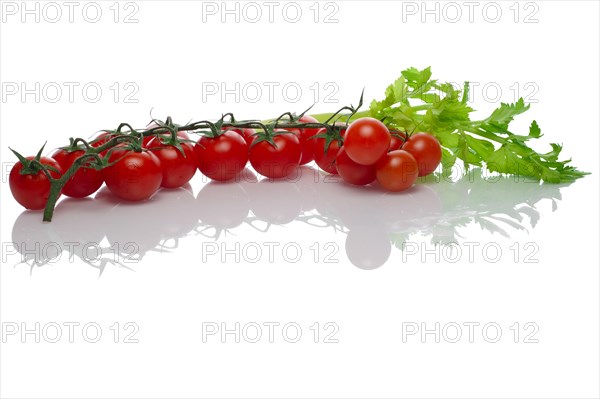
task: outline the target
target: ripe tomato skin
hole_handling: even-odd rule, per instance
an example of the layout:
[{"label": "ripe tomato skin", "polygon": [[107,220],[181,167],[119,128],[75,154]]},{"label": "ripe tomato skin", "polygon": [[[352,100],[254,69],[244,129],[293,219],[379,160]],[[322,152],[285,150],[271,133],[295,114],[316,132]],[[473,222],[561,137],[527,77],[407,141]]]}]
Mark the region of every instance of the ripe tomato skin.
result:
[{"label": "ripe tomato skin", "polygon": [[149,148],[150,143],[153,141],[156,136],[150,135],[142,138],[142,147],[145,148]]},{"label": "ripe tomato skin", "polygon": [[254,129],[250,128],[237,128],[229,127],[227,128],[223,128],[223,130],[228,131],[233,131],[241,135],[246,142],[248,147],[250,146],[255,136],[253,135],[257,132]]},{"label": "ripe tomato skin", "polygon": [[[13,196],[17,202],[27,209],[34,210],[39,210],[44,209],[50,193],[51,184],[45,173],[41,171],[34,175],[30,174],[22,175],[20,173],[23,168],[22,162],[17,162],[12,168],[9,175],[9,185]],[[41,157],[39,161],[44,165],[48,165],[57,169],[59,173],[49,170],[50,175],[54,178],[59,178],[62,173],[61,167],[54,159],[46,157]],[[34,157],[27,157],[28,161],[34,159]]]},{"label": "ripe tomato skin", "polygon": [[[163,133],[165,134],[147,136],[143,138],[142,146],[145,148],[151,148],[152,145],[156,144],[152,142],[158,137],[162,140],[166,140],[170,138],[171,135],[168,133]],[[177,133],[177,137],[181,140],[189,140],[190,138],[188,134],[184,131],[178,131]]]},{"label": "ripe tomato skin", "polygon": [[[92,147],[96,148],[101,146],[116,136],[116,134],[111,132],[102,132],[94,138],[90,144]],[[103,158],[108,152],[108,150],[104,150],[106,151],[102,151],[99,155]]]},{"label": "ripe tomato skin", "polygon": [[362,165],[355,162],[349,157],[345,150],[345,144],[339,150],[335,160],[338,173],[342,179],[348,183],[355,185],[365,185],[373,182],[376,177],[374,165]]},{"label": "ripe tomato skin", "polygon": [[[67,196],[75,198],[84,198],[94,193],[102,186],[103,182],[101,171],[90,168],[86,168],[82,166],[75,173],[68,181],[63,188],[62,193]],[[75,160],[85,154],[84,150],[69,151],[62,149],[60,149],[53,153],[52,157],[61,167],[61,171],[65,172],[71,167]]]},{"label": "ripe tomato skin", "polygon": [[377,119],[367,117],[360,118],[350,124],[347,129],[344,138],[344,146],[349,157],[355,162],[361,165],[374,165],[388,150],[390,146],[391,136],[389,131],[385,125]]},{"label": "ripe tomato skin", "polygon": [[221,181],[226,181],[234,179],[244,169],[248,159],[248,147],[247,143],[241,135],[235,131],[229,130],[215,138],[205,136],[200,138],[194,149],[196,156],[198,169],[205,175],[214,180]]},{"label": "ripe tomato skin", "polygon": [[99,147],[107,142],[115,136],[116,134],[112,132],[111,132],[106,131],[99,134],[93,139],[91,143],[90,143],[92,147]]},{"label": "ripe tomato skin", "polygon": [[419,172],[417,162],[413,155],[404,150],[396,150],[388,153],[376,164],[376,178],[378,183],[384,188],[389,191],[398,192],[410,188],[416,182]]},{"label": "ripe tomato skin", "polygon": [[182,186],[189,182],[196,173],[197,163],[194,147],[189,143],[184,142],[180,143],[183,154],[173,145],[165,145],[160,137],[155,137],[148,145],[150,152],[157,156],[160,161],[162,172],[162,176],[161,187],[168,188],[177,188]]},{"label": "ripe tomato skin", "polygon": [[[317,139],[312,139],[313,143],[313,156],[316,163],[322,170],[331,174],[338,174],[335,162],[336,157],[339,151],[340,147],[338,140],[332,140],[326,152],[325,150],[326,138],[315,138]],[[318,134],[325,133],[326,129],[325,128],[318,130]]]},{"label": "ripe tomato skin", "polygon": [[249,149],[249,159],[252,166],[259,174],[272,179],[276,179],[284,177],[296,170],[301,158],[301,146],[298,137],[294,134],[285,134],[274,135],[273,139],[275,146],[267,141],[262,141],[255,144]]},{"label": "ripe tomato skin", "polygon": [[[300,161],[300,165],[304,165],[310,162],[314,159],[314,142],[310,138],[319,132],[320,128],[305,128],[303,129],[292,129],[297,135],[299,139],[302,150],[302,156]],[[309,115],[303,115],[299,120],[299,122],[306,123],[318,123],[318,120],[313,117]]]},{"label": "ripe tomato skin", "polygon": [[160,161],[156,155],[149,151],[144,151],[138,152],[124,148],[117,148],[112,152],[109,161],[116,163],[102,170],[102,175],[109,190],[116,196],[122,199],[130,201],[140,201],[148,199],[157,192],[161,185],[163,174]]},{"label": "ripe tomato skin", "polygon": [[[163,133],[157,135],[153,134],[152,135],[144,136],[142,140],[142,148],[149,148],[150,145],[154,138],[158,137],[169,138],[171,133],[167,132]],[[189,140],[189,135],[184,131],[177,131],[177,138],[182,139]],[[160,126],[157,122],[150,122],[144,129],[145,131],[156,128]]]},{"label": "ripe tomato skin", "polygon": [[412,154],[418,163],[419,171],[419,177],[429,175],[437,168],[441,161],[442,157],[441,147],[439,141],[433,136],[427,133],[418,133],[411,136],[403,146],[402,149]]},{"label": "ripe tomato skin", "polygon": [[[145,142],[148,148],[150,144],[156,137],[159,137],[164,140],[168,139],[172,136],[171,135],[170,133],[162,133],[164,134],[156,135],[152,135],[144,137],[144,144]],[[184,131],[178,131],[177,133],[177,137],[182,140],[188,140],[190,139],[188,134]],[[147,143],[146,140],[147,139],[150,139]]]},{"label": "ripe tomato skin", "polygon": [[[406,134],[402,132],[395,131],[394,134],[391,134],[391,138],[390,145],[388,149],[388,152],[397,150],[401,149],[402,145],[406,139]],[[401,138],[397,137],[397,135],[401,137]]]}]

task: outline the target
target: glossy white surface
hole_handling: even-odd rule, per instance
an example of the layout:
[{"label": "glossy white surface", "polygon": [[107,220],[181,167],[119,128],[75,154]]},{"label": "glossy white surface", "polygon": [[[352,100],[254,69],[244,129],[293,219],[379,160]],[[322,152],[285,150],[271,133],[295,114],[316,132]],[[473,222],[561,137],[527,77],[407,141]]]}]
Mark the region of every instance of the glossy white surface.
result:
[{"label": "glossy white surface", "polygon": [[[308,17],[297,23],[201,23],[202,2],[139,1],[139,24],[114,24],[108,17],[97,23],[20,24],[11,20],[1,26],[0,74],[3,82],[98,82],[106,91],[99,103],[9,99],[0,104],[0,151],[3,169],[0,209],[2,253],[0,273],[0,319],[2,323],[0,397],[156,397],[598,397],[599,354],[598,187],[598,3],[538,2],[538,24],[515,23],[507,2],[501,22],[421,23],[417,15],[402,23],[402,2],[339,2],[338,24],[314,24]],[[197,175],[187,188],[161,192],[143,204],[120,203],[104,188],[89,200],[62,199],[51,224],[42,224],[40,212],[25,212],[11,199],[6,178],[12,157],[8,146],[32,154],[47,139],[49,149],[63,144],[68,136],[90,136],[94,131],[126,121],[142,126],[152,114],[185,122],[233,111],[241,118],[266,117],[288,110],[302,111],[314,101],[311,84],[321,87],[316,112],[326,112],[355,101],[364,86],[367,99],[379,98],[400,68],[431,65],[438,78],[498,84],[503,90],[501,101],[513,101],[512,85],[537,84],[532,109],[514,123],[523,130],[535,117],[545,135],[536,148],[560,141],[576,166],[593,174],[571,185],[546,185],[509,178],[486,177],[476,170],[455,181],[424,181],[406,193],[390,194],[373,187],[353,188],[305,166],[292,181],[259,181],[250,169],[238,183],[217,184]],[[299,102],[263,98],[257,103],[213,96],[202,102],[202,83],[297,82],[304,90]],[[113,102],[110,84],[134,82],[139,86],[138,103]],[[361,55],[332,54],[328,42],[363,50]],[[337,83],[336,103],[324,103],[326,83]],[[486,113],[498,104],[475,97],[472,106]],[[269,54],[291,46],[304,56],[286,53],[271,61]],[[40,323],[40,343],[33,334],[22,336],[22,327],[33,328]],[[223,327],[232,329],[239,323],[239,344],[232,333],[221,337]],[[433,334],[421,336],[422,328],[434,329],[439,322],[439,343]],[[234,48],[236,53],[212,58],[222,48]],[[79,323],[69,343],[68,323]],[[93,344],[94,327],[99,327],[103,335]],[[51,344],[57,325],[63,337]],[[586,41],[589,52],[582,51],[577,41]],[[301,3],[307,17],[311,3]],[[521,9],[520,20],[532,10]],[[255,344],[257,325],[262,335]]]}]

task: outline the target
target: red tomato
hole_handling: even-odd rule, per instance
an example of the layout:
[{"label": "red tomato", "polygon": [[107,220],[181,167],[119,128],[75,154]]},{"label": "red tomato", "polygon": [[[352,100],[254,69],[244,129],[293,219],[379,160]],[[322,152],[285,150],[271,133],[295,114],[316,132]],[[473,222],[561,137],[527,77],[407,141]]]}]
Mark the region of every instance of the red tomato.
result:
[{"label": "red tomato", "polygon": [[[164,140],[170,138],[170,134],[168,133],[164,133],[157,136],[153,135],[145,137],[143,140],[143,146],[146,148],[150,148],[151,145],[153,145],[152,142],[156,137],[159,137]],[[177,137],[181,140],[188,140],[190,139],[188,134],[184,131],[178,131],[177,133]],[[145,140],[149,138],[151,140]]]},{"label": "red tomato", "polygon": [[[393,132],[391,132],[390,131],[391,135],[390,145],[388,149],[388,152],[398,150],[402,147],[402,145],[406,139],[406,134],[402,132],[396,131]],[[400,136],[400,138],[398,137],[396,136]]]},{"label": "red tomato", "polygon": [[[77,198],[81,198],[86,197],[94,193],[102,186],[103,182],[101,171],[81,166],[68,181],[63,188],[62,193],[67,196]],[[51,156],[61,167],[63,173],[67,171],[78,158],[85,154],[84,150],[68,151],[63,149],[59,149]],[[85,163],[89,165],[90,161]]]},{"label": "red tomato", "polygon": [[[35,174],[21,174],[24,165],[19,160],[12,168],[9,175],[9,185],[13,196],[17,202],[27,209],[39,210],[44,208],[49,197],[51,185],[46,175],[43,171],[39,171]],[[53,167],[59,171],[59,173],[49,170],[49,174],[54,178],[60,178],[62,171],[61,167],[54,159],[46,157],[41,157],[39,161],[43,164]],[[31,161],[34,157],[25,158]]]},{"label": "red tomato", "polygon": [[148,148],[150,144],[156,136],[152,135],[150,135],[142,138],[142,147],[147,148]]},{"label": "red tomato", "polygon": [[387,190],[396,192],[411,188],[417,179],[419,172],[416,159],[408,152],[404,150],[396,150],[388,153],[376,164],[376,179],[381,186]]},{"label": "red tomato", "polygon": [[345,150],[345,145],[340,148],[335,160],[338,173],[342,178],[345,181],[351,184],[358,185],[365,185],[374,181],[376,177],[375,172],[375,167],[372,165],[362,165],[355,162],[349,157]]},{"label": "red tomato", "polygon": [[239,134],[243,137],[246,142],[248,147],[250,146],[255,136],[253,136],[256,132],[254,129],[250,128],[237,128],[230,127],[226,128],[223,128],[223,130],[230,130],[235,132]]},{"label": "red tomato", "polygon": [[116,135],[115,133],[106,131],[99,134],[93,139],[91,143],[90,143],[92,147],[98,147],[106,143],[107,142]]},{"label": "red tomato", "polygon": [[[169,132],[165,132],[167,133],[162,133],[159,135],[151,134],[153,135],[145,136],[142,140],[142,147],[147,148],[149,148],[149,146],[151,142],[154,138],[159,136],[167,138],[170,134]],[[189,140],[189,135],[184,131],[177,131],[177,134],[178,138],[187,140],[188,138]],[[148,130],[156,128],[160,126],[160,125],[155,122],[150,122],[146,127],[144,130]]]},{"label": "red tomato", "polygon": [[117,148],[112,152],[109,161],[116,163],[102,170],[102,175],[109,190],[116,196],[122,199],[132,201],[139,201],[148,199],[160,188],[163,176],[160,160],[156,155],[148,151],[137,152],[126,148]]},{"label": "red tomato", "polygon": [[[96,136],[90,144],[92,147],[96,148],[101,146],[116,136],[116,134],[111,132],[103,132]],[[103,157],[105,156],[108,151],[109,150],[104,150],[106,151],[102,151],[99,155]]]},{"label": "red tomato", "polygon": [[221,181],[225,181],[233,179],[244,169],[248,159],[248,145],[242,136],[235,131],[229,130],[215,138],[203,136],[193,148],[197,158],[197,167],[203,174],[214,180]]},{"label": "red tomato", "polygon": [[389,150],[391,138],[390,133],[386,126],[378,120],[373,118],[366,117],[358,119],[350,124],[344,136],[344,146],[349,157],[355,162],[361,165],[373,165]]},{"label": "red tomato", "polygon": [[189,140],[190,138],[189,134],[187,132],[183,131],[179,131],[178,130],[177,135],[180,139],[184,139]]},{"label": "red tomato", "polygon": [[442,151],[439,141],[433,136],[427,133],[418,133],[411,136],[403,146],[402,149],[412,154],[418,163],[419,171],[418,176],[424,176],[432,173],[437,168],[441,161],[442,157]]},{"label": "red tomato", "polygon": [[269,178],[275,179],[284,177],[296,170],[301,158],[301,146],[298,137],[293,134],[284,134],[286,133],[273,136],[274,145],[265,140],[252,145],[249,152],[249,160],[254,169],[260,174]]},{"label": "red tomato", "polygon": [[[302,150],[302,157],[301,155],[300,165],[306,164],[310,162],[314,159],[314,143],[310,138],[318,133],[320,129],[318,128],[306,128],[302,129],[287,129],[298,135],[299,140]],[[318,123],[318,120],[308,115],[303,115],[299,120],[299,122],[306,123]]]},{"label": "red tomato", "polygon": [[[325,138],[315,138],[317,139],[312,139],[313,143],[313,156],[316,163],[322,170],[331,174],[338,174],[335,163],[335,160],[340,148],[338,140],[332,140],[326,152],[325,148],[326,140]],[[326,129],[325,128],[318,130],[318,134],[325,133]]]},{"label": "red tomato", "polygon": [[162,171],[162,178],[161,187],[170,188],[177,188],[182,186],[189,182],[196,173],[197,161],[193,146],[189,143],[184,142],[180,143],[183,153],[176,147],[172,145],[167,145],[163,144],[162,137],[155,137],[148,145],[149,150],[160,159]]}]

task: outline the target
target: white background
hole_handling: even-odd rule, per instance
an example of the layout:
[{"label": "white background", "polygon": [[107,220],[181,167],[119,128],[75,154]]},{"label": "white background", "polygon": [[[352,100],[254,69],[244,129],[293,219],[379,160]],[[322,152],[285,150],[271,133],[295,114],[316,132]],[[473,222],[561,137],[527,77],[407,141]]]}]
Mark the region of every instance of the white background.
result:
[{"label": "white background", "polygon": [[[439,14],[424,15],[422,2],[339,1],[320,5],[316,24],[313,2],[297,2],[303,14],[296,24],[285,20],[280,2],[270,23],[266,4],[258,2],[263,18],[255,23],[203,13],[218,3],[149,1],[117,4],[98,1],[103,14],[95,24],[84,19],[80,2],[70,23],[67,6],[58,1],[63,19],[50,24],[55,12],[38,2],[40,20],[18,14],[2,13],[0,77],[3,85],[0,124],[2,266],[0,270],[1,323],[0,396],[9,398],[142,397],[599,397],[598,149],[599,3],[558,1],[478,3],[471,20],[465,3],[426,3]],[[219,117],[221,112],[235,112],[238,118],[269,118],[285,111],[302,111],[316,101],[315,112],[328,112],[355,101],[364,86],[367,101],[378,98],[403,68],[432,66],[436,78],[459,83],[475,81],[472,104],[482,115],[503,102],[514,102],[516,92],[535,103],[514,125],[521,130],[536,118],[545,136],[535,145],[540,151],[554,141],[565,144],[564,156],[592,175],[565,187],[504,179],[490,183],[473,174],[457,182],[424,183],[402,196],[347,187],[304,168],[298,182],[210,185],[198,174],[187,190],[163,191],[144,204],[120,204],[103,189],[94,200],[61,202],[52,224],[42,224],[40,213],[24,212],[9,194],[7,175],[14,158],[8,147],[33,155],[47,139],[49,149],[64,145],[70,136],[90,137],[95,131],[127,121],[141,127],[153,117],[171,116],[178,122]],[[70,260],[67,243],[99,242],[103,248],[130,243],[141,256],[131,262],[107,249],[104,267],[81,260],[81,245]],[[55,242],[64,252],[44,266],[24,264],[12,241],[36,248]],[[250,344],[254,329],[236,343],[234,335],[202,337],[210,322],[225,327],[263,325],[261,341]],[[48,342],[51,337],[5,333],[14,326],[32,328],[61,324],[63,337],[57,344]],[[448,328],[437,344],[434,334],[403,336],[403,328],[462,325],[462,339],[451,344],[456,331]],[[208,94],[205,88],[238,83],[240,98]],[[98,343],[88,343],[80,328],[87,323],[98,323],[103,333]],[[303,335],[297,343],[288,343],[281,329],[285,323],[298,323]],[[39,100],[34,95],[7,94],[7,87],[33,87],[40,82]],[[83,96],[81,87],[91,83],[103,89],[97,103]],[[458,259],[451,258],[436,242],[453,242],[462,252]],[[503,333],[497,343],[489,343],[495,331],[481,332],[485,323],[497,323]],[[125,343],[125,322],[137,326],[136,343]],[[296,102],[281,91],[287,83],[303,89]],[[264,87],[261,97],[240,91],[247,84]],[[281,250],[285,246],[302,251],[295,263]],[[53,82],[63,87],[62,97],[42,88]],[[80,323],[71,344],[65,322]],[[265,322],[279,323],[271,344]],[[480,323],[470,343],[466,322]],[[72,102],[64,82],[77,82]],[[266,84],[278,84],[270,99]],[[333,343],[324,339],[337,325]],[[325,16],[335,10],[332,22],[324,23]],[[267,245],[277,245],[270,260]],[[113,323],[120,323],[116,344]],[[313,323],[320,323],[316,344]],[[253,261],[256,246],[264,253]],[[137,23],[123,23],[129,13]],[[454,22],[456,6],[463,16]]]}]

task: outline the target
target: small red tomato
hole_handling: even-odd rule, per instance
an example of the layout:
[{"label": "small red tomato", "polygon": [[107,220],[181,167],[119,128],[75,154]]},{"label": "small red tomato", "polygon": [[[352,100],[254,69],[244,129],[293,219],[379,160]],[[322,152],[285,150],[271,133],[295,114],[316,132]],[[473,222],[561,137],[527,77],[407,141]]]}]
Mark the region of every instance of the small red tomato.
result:
[{"label": "small red tomato", "polygon": [[142,147],[144,148],[148,148],[150,144],[156,136],[150,135],[148,136],[144,136],[142,139]]},{"label": "small red tomato", "polygon": [[242,136],[233,130],[229,130],[216,137],[203,136],[193,148],[197,158],[197,167],[203,174],[214,180],[221,181],[231,180],[238,176],[240,172],[244,169],[248,159],[248,145]]},{"label": "small red tomato", "polygon": [[[332,140],[329,145],[329,147],[325,151],[326,139],[320,137],[315,139],[310,140],[313,141],[313,156],[316,163],[322,170],[331,174],[338,174],[336,167],[335,160],[340,148],[338,140]],[[321,134],[326,132],[325,127],[317,132]]]},{"label": "small red tomato", "polygon": [[[9,175],[9,186],[12,194],[17,202],[27,209],[35,210],[39,210],[44,208],[48,200],[50,193],[51,185],[45,173],[41,170],[34,174],[20,174],[24,166],[19,160],[12,168]],[[46,157],[41,157],[38,162],[55,168],[58,172],[49,170],[50,177],[59,178],[62,172],[60,165],[54,159]],[[33,160],[35,157],[27,157],[28,160]]]},{"label": "small red tomato", "polygon": [[362,165],[355,162],[349,157],[345,150],[345,145],[340,148],[336,157],[336,165],[338,173],[343,180],[351,184],[358,185],[365,185],[373,182],[376,178],[375,171],[375,167],[372,165]]},{"label": "small red tomato", "polygon": [[373,165],[389,150],[391,138],[390,133],[386,126],[378,120],[373,118],[366,117],[360,118],[350,124],[348,127],[344,137],[344,145],[347,155],[355,162],[361,165]]},{"label": "small red tomato", "polygon": [[114,164],[102,170],[102,175],[109,190],[116,196],[122,199],[130,201],[139,201],[148,199],[157,192],[161,185],[163,174],[160,161],[156,155],[149,151],[136,151],[121,147],[114,150],[110,156],[109,161]]},{"label": "small red tomato", "polygon": [[[307,128],[299,129],[293,128],[295,129],[287,129],[297,135],[299,139],[302,151],[302,157],[301,155],[300,165],[306,164],[310,162],[314,159],[314,142],[310,138],[318,133],[320,129],[318,128]],[[318,123],[318,120],[309,115],[303,115],[299,120],[299,122],[304,123]]]},{"label": "small red tomato", "polygon": [[[91,146],[95,148],[102,146],[116,136],[116,134],[112,132],[107,132],[105,131],[96,136],[90,143]],[[108,150],[104,150],[106,151],[102,151],[99,155],[103,157],[107,154]]]},{"label": "small red tomato", "polygon": [[390,132],[391,134],[390,146],[389,147],[388,152],[398,150],[401,148],[406,139],[406,134],[402,132],[396,131],[392,131],[394,132]]},{"label": "small red tomato", "polygon": [[419,171],[419,176],[425,176],[432,173],[437,168],[441,161],[442,157],[442,151],[439,141],[433,136],[427,133],[418,133],[409,137],[407,141],[402,147],[402,149],[412,154],[418,163]]},{"label": "small red tomato", "polygon": [[[158,134],[153,134],[146,136],[142,139],[142,147],[149,148],[152,141],[155,137],[159,137],[168,138],[171,134],[168,132]],[[184,131],[177,131],[177,138],[182,139],[189,140],[189,135]],[[148,130],[156,128],[160,126],[157,122],[150,122],[144,130]]]},{"label": "small red tomato", "polygon": [[[161,140],[167,140],[171,137],[170,133],[162,133],[164,134],[156,135],[158,136],[153,135],[145,137],[143,142],[143,146],[146,148],[150,148],[151,145],[153,145],[152,142],[156,137],[160,137]],[[177,133],[177,137],[181,140],[188,140],[190,139],[188,134],[184,131],[178,131]],[[151,140],[146,140],[149,138]]]},{"label": "small red tomato", "polygon": [[[84,163],[68,181],[63,188],[62,193],[67,196],[75,198],[81,198],[86,197],[94,193],[102,186],[103,182],[101,171],[91,168],[86,168]],[[64,174],[73,164],[76,160],[86,153],[82,150],[68,151],[64,149],[58,149],[52,156],[61,167]],[[89,165],[90,161],[85,163]]]},{"label": "small red tomato", "polygon": [[148,145],[149,150],[160,159],[162,171],[162,178],[161,187],[168,188],[177,188],[182,186],[189,182],[196,173],[197,163],[196,156],[194,152],[194,147],[189,143],[181,141],[180,146],[183,152],[173,145],[163,143],[163,137],[155,137]]},{"label": "small red tomato", "polygon": [[396,150],[388,153],[376,164],[376,179],[381,186],[387,190],[396,192],[411,188],[417,179],[419,172],[416,159],[408,152],[403,150]]},{"label": "small red tomato", "polygon": [[111,139],[116,136],[116,133],[107,131],[104,131],[96,136],[90,143],[91,146],[97,148],[95,147],[99,147],[107,142]]},{"label": "small red tomato", "polygon": [[295,134],[284,133],[273,136],[273,144],[266,140],[255,143],[250,147],[249,154],[249,160],[254,169],[260,174],[269,178],[275,179],[287,176],[297,169],[301,156],[301,148],[299,140]]},{"label": "small red tomato", "polygon": [[223,128],[222,130],[226,131],[230,130],[235,132],[239,134],[243,137],[246,142],[248,147],[250,146],[255,136],[253,135],[257,132],[254,129],[250,128],[239,128],[229,127],[227,128]]}]

